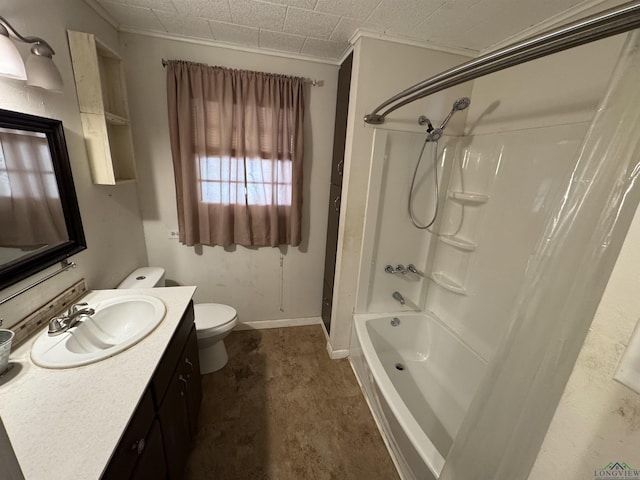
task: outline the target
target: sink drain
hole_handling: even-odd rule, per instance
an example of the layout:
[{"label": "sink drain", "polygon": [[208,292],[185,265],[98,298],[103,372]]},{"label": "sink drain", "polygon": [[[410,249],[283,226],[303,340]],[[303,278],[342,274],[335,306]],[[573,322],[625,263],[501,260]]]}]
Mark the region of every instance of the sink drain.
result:
[{"label": "sink drain", "polygon": [[395,366],[395,368],[399,371],[403,371],[405,368],[404,364],[400,363],[396,363]]}]

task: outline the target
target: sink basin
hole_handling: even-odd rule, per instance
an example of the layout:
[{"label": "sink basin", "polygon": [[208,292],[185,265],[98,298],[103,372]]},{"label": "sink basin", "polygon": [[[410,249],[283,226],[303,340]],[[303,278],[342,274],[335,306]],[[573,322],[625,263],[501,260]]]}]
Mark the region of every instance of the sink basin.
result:
[{"label": "sink basin", "polygon": [[114,356],[140,341],[150,333],[160,324],[166,312],[166,308],[162,301],[155,297],[147,295],[125,295],[90,304],[87,308],[94,308],[96,313],[89,317],[84,317],[78,325],[57,336],[49,336],[46,330],[34,343],[31,350],[31,358],[34,363],[44,368],[69,368],[93,363]]}]

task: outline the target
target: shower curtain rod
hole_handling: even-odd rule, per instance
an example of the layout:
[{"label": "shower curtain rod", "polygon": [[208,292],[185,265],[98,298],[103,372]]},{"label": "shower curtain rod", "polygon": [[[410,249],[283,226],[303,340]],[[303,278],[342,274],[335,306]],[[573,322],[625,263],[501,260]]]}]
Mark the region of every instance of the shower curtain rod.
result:
[{"label": "shower curtain rod", "polygon": [[[311,86],[316,87],[320,87],[324,85],[324,80],[316,80],[308,78],[304,78],[304,83],[310,84]],[[165,67],[168,65],[168,61],[163,58],[162,61],[162,66]]]},{"label": "shower curtain rod", "polygon": [[408,104],[437,92],[491,73],[574,47],[638,28],[640,24],[640,0],[635,0],[547,31],[488,53],[431,77],[408,88],[393,96],[378,106],[375,110],[364,117],[365,122],[371,124],[382,124],[388,114]]}]

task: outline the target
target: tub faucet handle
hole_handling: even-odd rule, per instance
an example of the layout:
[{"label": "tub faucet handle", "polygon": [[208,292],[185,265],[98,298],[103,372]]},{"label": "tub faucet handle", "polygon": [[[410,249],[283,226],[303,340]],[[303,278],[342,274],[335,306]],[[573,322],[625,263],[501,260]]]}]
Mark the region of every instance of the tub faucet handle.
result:
[{"label": "tub faucet handle", "polygon": [[398,264],[395,269],[397,273],[406,274],[407,271],[403,264]]},{"label": "tub faucet handle", "polygon": [[407,267],[407,271],[408,271],[414,274],[424,277],[424,273],[418,270],[413,264],[409,264]]},{"label": "tub faucet handle", "polygon": [[387,273],[391,274],[395,274],[396,272],[395,268],[391,265],[386,265],[385,269],[383,270]]}]

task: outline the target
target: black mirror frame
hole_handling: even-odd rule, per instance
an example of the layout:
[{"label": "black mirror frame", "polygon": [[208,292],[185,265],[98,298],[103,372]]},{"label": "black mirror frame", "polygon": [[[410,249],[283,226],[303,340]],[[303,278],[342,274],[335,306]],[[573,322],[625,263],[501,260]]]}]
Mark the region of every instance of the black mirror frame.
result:
[{"label": "black mirror frame", "polygon": [[0,126],[5,128],[44,133],[47,137],[63,210],[69,240],[39,252],[0,266],[0,289],[4,289],[65,259],[85,249],[86,245],[79,208],[77,200],[62,122],[58,120],[0,109]]}]

